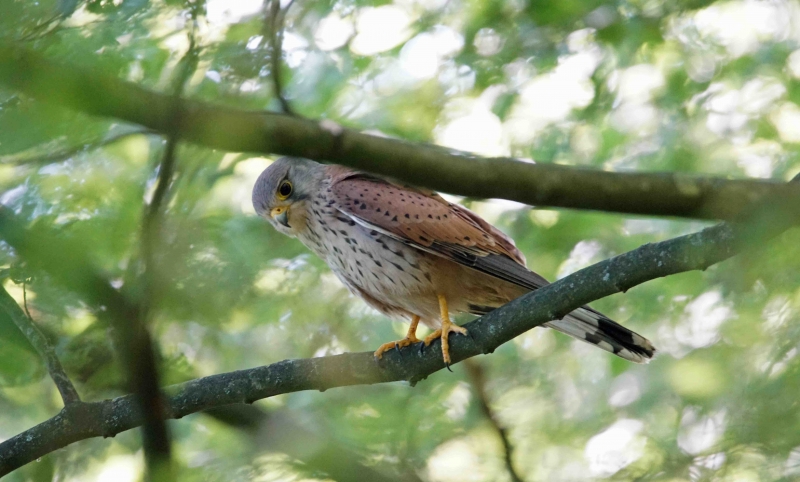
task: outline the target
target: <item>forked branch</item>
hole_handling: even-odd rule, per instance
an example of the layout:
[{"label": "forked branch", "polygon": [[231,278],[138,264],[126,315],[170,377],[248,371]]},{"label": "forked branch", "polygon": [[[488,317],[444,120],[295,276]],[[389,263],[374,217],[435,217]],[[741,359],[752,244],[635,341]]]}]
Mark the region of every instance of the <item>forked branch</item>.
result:
[{"label": "forked branch", "polygon": [[29,341],[44,362],[61,396],[65,406],[81,401],[76,389],[66,373],[51,344],[29,315],[18,304],[5,288],[0,285],[0,309],[3,309]]}]

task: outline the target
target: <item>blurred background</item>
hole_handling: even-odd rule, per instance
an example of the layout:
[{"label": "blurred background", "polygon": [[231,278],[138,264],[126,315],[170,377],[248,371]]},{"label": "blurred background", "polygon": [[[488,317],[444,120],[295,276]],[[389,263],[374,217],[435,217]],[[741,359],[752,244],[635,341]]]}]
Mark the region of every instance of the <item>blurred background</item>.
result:
[{"label": "blurred background", "polygon": [[[592,305],[653,341],[661,353],[649,366],[634,365],[549,330],[534,329],[490,354],[435,374],[414,386],[396,383],[281,395],[235,411],[198,414],[170,423],[180,480],[215,481],[372,480],[481,481],[582,481],[586,480],[771,481],[800,479],[800,235],[793,231],[713,268],[655,280]],[[373,133],[475,152],[616,171],[672,171],[740,178],[788,180],[800,171],[800,4],[794,1],[536,0],[297,0],[279,5],[283,29],[282,94],[295,113]],[[297,242],[281,236],[254,215],[249,196],[256,177],[273,159],[179,144],[176,153],[177,176],[168,193],[156,269],[161,288],[151,328],[158,343],[164,384],[288,359],[369,350],[405,334],[405,324],[391,322],[348,294],[324,264]],[[52,59],[169,93],[189,48],[196,56],[182,93],[188,97],[241,108],[279,111],[268,42],[275,31],[268,0],[5,0],[0,3],[0,42],[21,42]],[[124,288],[140,255],[141,220],[166,145],[165,138],[124,122],[88,117],[0,89],[0,202],[28,219],[52,226],[60,235],[91,248],[91,263]],[[709,223],[534,208],[506,201],[462,199],[451,195],[515,238],[532,268],[552,281],[615,254],[702,228]],[[22,304],[24,281],[31,316],[48,336],[85,401],[99,400],[124,394],[123,372],[106,330],[80,298],[24,264],[6,244],[0,243],[3,286]],[[55,415],[62,402],[40,360],[8,318],[0,315],[0,441]],[[8,476],[7,481],[138,481],[144,467],[139,430],[78,442]]]}]

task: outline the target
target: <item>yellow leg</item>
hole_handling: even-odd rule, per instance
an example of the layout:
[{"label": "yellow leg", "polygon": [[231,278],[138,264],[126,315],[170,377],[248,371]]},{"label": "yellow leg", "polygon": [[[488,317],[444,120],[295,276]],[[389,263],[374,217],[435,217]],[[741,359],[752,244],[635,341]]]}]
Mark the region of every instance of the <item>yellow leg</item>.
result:
[{"label": "yellow leg", "polygon": [[386,343],[382,345],[375,351],[374,356],[379,359],[382,358],[383,353],[391,349],[396,348],[398,349],[407,346],[414,344],[421,341],[416,336],[416,330],[420,320],[420,316],[414,315],[412,318],[411,324],[405,338],[401,340]]},{"label": "yellow leg", "polygon": [[442,341],[442,349],[444,362],[449,367],[451,360],[449,352],[449,335],[452,331],[463,335],[467,335],[467,329],[454,324],[450,319],[448,307],[446,299],[444,295],[439,294],[438,297],[442,327],[424,339],[425,346],[430,345],[436,339],[441,337]]}]

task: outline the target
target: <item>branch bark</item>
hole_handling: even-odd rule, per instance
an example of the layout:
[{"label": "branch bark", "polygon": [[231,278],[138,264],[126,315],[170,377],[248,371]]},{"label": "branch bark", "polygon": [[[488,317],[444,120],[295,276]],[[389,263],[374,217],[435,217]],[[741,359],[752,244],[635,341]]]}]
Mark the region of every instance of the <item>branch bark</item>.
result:
[{"label": "branch bark", "polygon": [[[466,325],[472,337],[455,337],[451,342],[450,352],[454,363],[477,355],[491,353],[500,345],[545,322],[560,318],[578,307],[653,279],[692,270],[700,270],[731,257],[747,245],[758,246],[788,228],[789,223],[773,223],[752,229],[723,223],[695,233],[642,247],[583,269],[552,284],[530,293]],[[211,408],[240,403],[247,403],[285,393],[405,380],[413,384],[444,368],[440,343],[436,342],[422,353],[414,346],[385,354],[378,362],[370,351],[309,359],[288,360],[261,367],[210,376],[166,388],[165,417],[175,419]],[[54,417],[0,444],[0,477],[46,454],[80,440],[100,436],[109,437],[143,424],[142,415],[132,395],[100,402],[70,404]],[[13,214],[0,208],[0,235],[30,262],[41,266],[58,265],[51,253],[80,252],[80,248],[65,247],[63,239],[55,249],[56,238],[41,232],[25,232]],[[72,283],[87,284],[103,292],[98,299],[113,304],[115,313],[129,304],[96,275],[88,275],[84,261],[71,279]],[[79,261],[68,257],[68,266]],[[63,266],[55,273],[65,272]]]},{"label": "branch bark", "polygon": [[[597,210],[633,214],[731,220],[737,220],[767,197],[774,199],[775,205],[795,216],[800,215],[800,186],[773,181],[735,180],[670,173],[617,173],[546,164],[534,164],[506,158],[489,159],[432,146],[373,136],[343,128],[329,121],[317,122],[288,115],[240,110],[186,99],[183,122],[177,134],[184,140],[209,147],[232,151],[290,155],[337,163],[393,177],[417,185],[465,196],[509,199],[532,205]],[[0,45],[0,83],[36,98],[94,115],[118,118],[166,133],[173,132],[170,96],[146,90],[133,84],[83,69],[61,65],[25,48]]]}]

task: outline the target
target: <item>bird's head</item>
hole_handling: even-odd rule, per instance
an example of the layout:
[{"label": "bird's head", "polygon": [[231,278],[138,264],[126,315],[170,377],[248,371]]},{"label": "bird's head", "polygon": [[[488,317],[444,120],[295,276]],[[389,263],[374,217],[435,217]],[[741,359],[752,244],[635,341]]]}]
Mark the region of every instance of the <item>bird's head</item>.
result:
[{"label": "bird's head", "polygon": [[305,159],[284,157],[276,161],[261,173],[254,186],[252,193],[252,202],[257,215],[266,219],[279,231],[290,236],[295,236],[306,227],[307,213],[307,205],[313,193],[317,191],[324,176],[324,165]]}]

